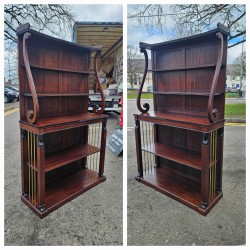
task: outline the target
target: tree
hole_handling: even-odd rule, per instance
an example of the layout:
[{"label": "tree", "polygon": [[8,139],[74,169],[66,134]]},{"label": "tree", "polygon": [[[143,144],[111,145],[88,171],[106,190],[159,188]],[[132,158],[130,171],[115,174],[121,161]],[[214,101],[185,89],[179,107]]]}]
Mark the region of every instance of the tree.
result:
[{"label": "tree", "polygon": [[217,22],[220,22],[229,28],[230,34],[228,39],[229,43],[229,48],[245,42],[246,26],[246,6],[243,4],[236,4],[232,5],[228,4],[208,4],[200,5],[194,4],[182,5],[178,4],[176,5],[136,5],[128,12],[128,18],[135,20],[137,26],[146,29],[149,34],[151,33],[153,28],[156,27],[162,31],[165,25],[166,28],[169,22],[174,22],[172,26],[179,27],[184,30],[188,29],[190,34],[195,34],[215,28]]},{"label": "tree", "polygon": [[17,42],[16,31],[17,27],[25,23],[30,22],[32,28],[38,31],[41,31],[49,35],[53,35],[57,37],[64,38],[71,34],[72,27],[72,23],[74,18],[74,14],[70,5],[46,4],[37,5],[37,4],[8,4],[4,6],[4,28],[5,50],[5,59],[9,59],[5,61],[6,75],[17,83]]},{"label": "tree", "polygon": [[241,69],[242,71],[242,76],[245,77],[246,75],[246,51],[242,51],[244,52],[238,57],[234,60],[234,64],[236,64],[236,66],[235,67],[238,73],[238,75],[241,75]]},{"label": "tree", "polygon": [[136,84],[138,79],[140,78],[140,74],[143,74],[143,70],[142,66],[145,65],[141,62],[143,62],[143,58],[141,54],[138,53],[138,48],[132,45],[128,45],[127,48],[127,72],[128,80],[131,85],[132,90],[134,88],[134,84]]}]

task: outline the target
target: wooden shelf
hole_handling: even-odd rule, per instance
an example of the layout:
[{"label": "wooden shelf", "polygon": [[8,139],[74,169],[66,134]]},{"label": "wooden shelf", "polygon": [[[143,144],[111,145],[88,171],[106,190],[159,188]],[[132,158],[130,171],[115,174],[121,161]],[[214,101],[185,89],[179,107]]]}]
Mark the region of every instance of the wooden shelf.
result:
[{"label": "wooden shelf", "polygon": [[224,125],[224,119],[219,121],[215,123],[211,123],[208,119],[207,117],[195,115],[192,113],[188,113],[188,111],[182,111],[186,113],[167,113],[152,111],[147,112],[149,113],[134,114],[135,118],[139,120],[146,121],[159,124],[178,127],[180,128],[203,132],[208,132],[213,130],[216,128],[223,127]]},{"label": "wooden shelf", "polygon": [[[69,94],[63,93],[55,93],[47,94],[37,93],[37,96],[40,97],[68,97],[75,96],[73,97],[82,96],[89,96],[89,93],[67,93]],[[31,93],[23,93],[23,96],[30,97],[32,96]]]},{"label": "wooden shelf", "polygon": [[[178,92],[172,91],[166,92],[154,91],[151,93],[155,94],[168,95],[175,95],[190,96],[208,96],[211,94],[208,92]],[[216,96],[224,94],[224,92],[218,92],[214,94]]]},{"label": "wooden shelf", "polygon": [[204,65],[201,65],[187,66],[175,68],[171,68],[155,69],[151,70],[154,72],[158,72],[173,71],[185,70],[194,69],[208,68],[212,67],[216,67],[216,64],[208,64]]},{"label": "wooden shelf", "polygon": [[[58,71],[63,72],[73,73],[82,74],[90,74],[90,71],[88,71],[74,70],[62,68],[50,67],[46,67],[38,65],[30,65],[31,68],[34,68],[44,70]],[[25,65],[23,64],[20,66],[25,67]]]},{"label": "wooden shelf", "polygon": [[183,176],[179,175],[167,168],[163,167],[153,168],[150,170],[143,173],[143,176],[139,177],[136,177],[136,180],[143,183],[148,186],[153,188],[158,191],[174,199],[195,210],[204,215],[206,215],[215,204],[218,200],[218,199],[222,197],[222,193],[218,194],[215,194],[215,196],[209,205],[206,210],[200,208],[201,202],[201,188],[200,183],[197,182]]},{"label": "wooden shelf", "polygon": [[27,129],[35,133],[42,133],[53,132],[65,129],[73,128],[100,122],[104,121],[108,117],[106,115],[90,113],[82,113],[84,114],[80,114],[68,116],[62,116],[47,118],[43,118],[39,119],[37,123],[33,124],[31,124],[26,121],[20,121],[20,127],[24,129]]},{"label": "wooden shelf", "polygon": [[163,158],[179,163],[183,164],[196,169],[201,170],[202,168],[202,162],[201,155],[197,153],[179,148],[178,147],[170,146],[159,143],[155,143],[153,144],[147,145],[141,148],[145,151],[151,153],[152,153]]},{"label": "wooden shelf", "polygon": [[83,158],[89,155],[96,153],[100,151],[100,149],[94,146],[88,144],[84,145],[79,145],[54,153],[45,156],[45,172],[51,171],[52,170],[70,163]]},{"label": "wooden shelf", "polygon": [[72,174],[66,176],[58,180],[46,184],[45,206],[46,212],[42,213],[34,206],[30,204],[33,203],[26,197],[22,196],[22,201],[28,205],[41,219],[46,216],[53,211],[59,207],[70,201],[81,194],[87,191],[93,187],[106,180],[106,177],[101,177],[95,172],[89,169],[83,169]]},{"label": "wooden shelf", "polygon": [[[53,153],[46,155],[45,160],[45,172],[48,172],[55,169],[73,162],[83,158],[89,155],[99,152],[100,150],[99,148],[88,144],[84,145],[77,145],[61,151],[57,151],[56,153]],[[26,163],[28,166],[33,168],[34,170],[34,167],[27,163]],[[36,162],[35,169],[36,171],[37,169],[37,164]]]}]

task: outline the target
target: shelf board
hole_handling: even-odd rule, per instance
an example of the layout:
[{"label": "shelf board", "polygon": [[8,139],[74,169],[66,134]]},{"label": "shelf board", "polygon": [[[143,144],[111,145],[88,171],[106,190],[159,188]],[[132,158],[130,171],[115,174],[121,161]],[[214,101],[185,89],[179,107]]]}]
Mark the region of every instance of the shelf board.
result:
[{"label": "shelf board", "polygon": [[[80,74],[90,74],[90,72],[88,71],[74,70],[61,68],[53,67],[48,67],[37,65],[33,65],[35,64],[29,66],[32,68],[34,68],[44,70],[58,71],[61,72],[75,73]],[[24,63],[23,65],[20,66],[25,67]]]},{"label": "shelf board", "polygon": [[165,125],[169,126],[173,126],[185,129],[188,129],[196,131],[205,132],[209,132],[217,128],[225,126],[224,125],[224,119],[219,120],[215,123],[211,123],[206,116],[199,116],[187,111],[184,111],[180,113],[171,113],[173,112],[166,113],[155,111],[148,111],[148,113],[146,113],[134,114],[135,118],[136,119],[149,122]]},{"label": "shelf board", "polygon": [[201,201],[201,185],[197,182],[180,175],[178,175],[167,168],[163,167],[158,168],[153,168],[150,170],[143,173],[143,176],[139,177],[136,177],[136,180],[143,183],[148,186],[153,188],[158,191],[174,199],[195,210],[204,215],[206,215],[222,196],[222,191],[219,195],[217,193],[209,205],[206,210],[200,209]]},{"label": "shelf board", "polygon": [[84,145],[79,145],[54,153],[45,156],[45,172],[47,172],[57,168],[75,161],[83,158],[89,155],[99,152],[100,150],[99,148],[88,144]]},{"label": "shelf board", "polygon": [[202,168],[202,160],[201,155],[192,151],[185,150],[177,147],[166,145],[159,143],[155,143],[142,147],[142,150],[147,152],[152,153],[163,158],[179,163],[183,164],[196,169],[201,170]]},{"label": "shelf board", "polygon": [[44,213],[41,213],[36,207],[32,205],[28,197],[22,196],[22,201],[28,205],[40,218],[43,218],[56,209],[61,206],[70,201],[76,197],[92,188],[102,182],[106,180],[106,177],[101,177],[95,172],[89,169],[83,169],[72,174],[66,176],[58,180],[46,184],[45,207],[46,209]]},{"label": "shelf board", "polygon": [[[151,92],[154,94],[169,95],[175,95],[190,96],[208,96],[211,94],[208,92],[191,92],[171,91],[166,92],[156,91]],[[216,96],[224,94],[224,92],[216,92],[214,95]]]},{"label": "shelf board", "polygon": [[154,72],[161,72],[172,71],[185,70],[194,69],[207,68],[216,67],[216,64],[215,63],[213,64],[199,65],[187,66],[175,68],[170,68],[156,69],[151,70]]},{"label": "shelf board", "polygon": [[41,118],[34,124],[29,123],[25,120],[26,121],[20,121],[20,127],[24,129],[28,129],[28,130],[37,134],[40,133],[54,132],[57,131],[71,128],[83,126],[100,122],[102,122],[108,118],[108,115],[89,113],[83,113],[81,114],[66,116],[61,116],[55,117]]},{"label": "shelf board", "polygon": [[[67,93],[69,94],[63,93],[55,93],[47,94],[37,93],[37,96],[40,97],[63,97],[78,96],[89,96],[89,93]],[[32,96],[31,93],[23,93],[23,96],[31,97]]]}]

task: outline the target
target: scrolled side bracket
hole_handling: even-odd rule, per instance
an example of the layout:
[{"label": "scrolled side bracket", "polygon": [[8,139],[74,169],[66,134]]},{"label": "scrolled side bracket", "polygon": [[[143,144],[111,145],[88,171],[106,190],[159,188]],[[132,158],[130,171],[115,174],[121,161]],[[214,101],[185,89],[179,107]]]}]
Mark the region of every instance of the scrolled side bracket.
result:
[{"label": "scrolled side bracket", "polygon": [[224,45],[223,36],[221,32],[219,32],[215,34],[217,35],[220,40],[221,41],[218,54],[216,66],[215,73],[213,79],[211,88],[209,96],[208,105],[208,119],[213,123],[217,121],[219,117],[219,113],[218,109],[214,109],[213,106],[214,96],[217,83],[221,67],[222,63],[223,53],[223,49]]},{"label": "scrolled side bracket", "polygon": [[94,58],[94,69],[96,77],[96,81],[98,85],[101,97],[101,106],[100,110],[98,105],[95,105],[93,108],[93,112],[97,114],[102,114],[104,111],[105,107],[105,103],[104,94],[101,86],[99,77],[98,73],[97,60],[98,56],[102,53],[99,51],[97,51]]},{"label": "scrolled side bracket", "polygon": [[33,105],[33,109],[35,110],[27,110],[26,115],[27,120],[28,122],[33,124],[34,123],[38,120],[39,116],[39,105],[36,91],[33,78],[32,75],[29,62],[27,50],[27,44],[26,40],[31,36],[31,33],[27,32],[23,34],[23,55],[25,67],[26,72],[30,89],[32,97]]},{"label": "scrolled side bracket", "polygon": [[150,108],[149,104],[148,103],[144,103],[143,105],[143,109],[141,106],[141,95],[144,83],[146,78],[148,67],[148,56],[147,52],[145,48],[141,47],[140,50],[141,53],[144,53],[145,60],[145,64],[143,77],[138,91],[137,98],[137,107],[139,111],[143,113],[147,113]]}]

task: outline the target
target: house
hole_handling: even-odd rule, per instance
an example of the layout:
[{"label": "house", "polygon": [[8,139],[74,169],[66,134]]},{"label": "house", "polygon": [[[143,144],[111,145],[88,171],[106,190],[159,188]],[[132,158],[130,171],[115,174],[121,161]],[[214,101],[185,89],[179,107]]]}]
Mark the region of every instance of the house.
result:
[{"label": "house", "polygon": [[227,65],[226,80],[226,89],[239,89],[241,86],[243,90],[244,90],[246,86],[246,80],[244,75],[242,78],[242,87],[241,84],[240,69],[240,65],[236,64],[229,64]]}]

